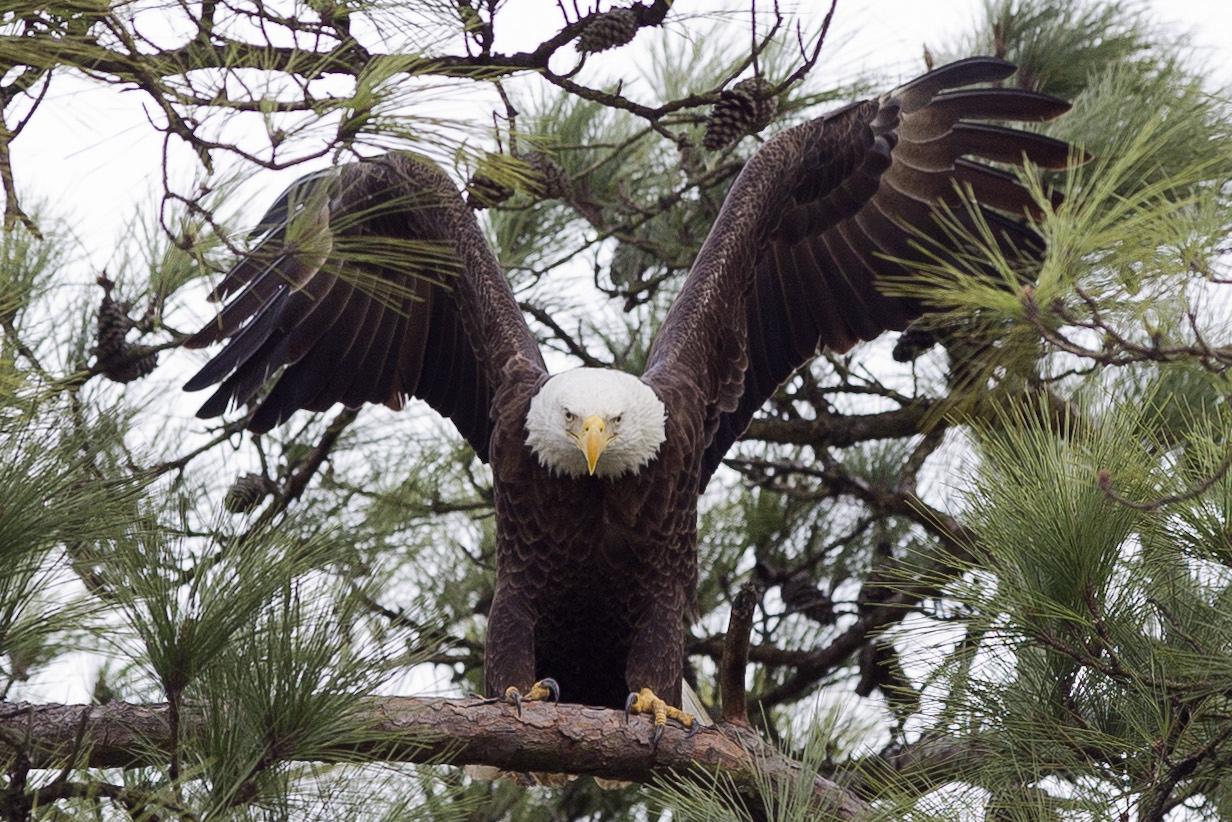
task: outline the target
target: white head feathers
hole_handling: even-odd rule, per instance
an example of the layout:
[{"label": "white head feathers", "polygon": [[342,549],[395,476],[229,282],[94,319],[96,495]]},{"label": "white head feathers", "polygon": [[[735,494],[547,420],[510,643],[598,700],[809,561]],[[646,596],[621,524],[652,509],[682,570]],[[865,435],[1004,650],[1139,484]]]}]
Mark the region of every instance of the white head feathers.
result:
[{"label": "white head feathers", "polygon": [[589,472],[585,449],[586,437],[600,439],[592,428],[602,433],[600,451],[593,473],[609,479],[637,472],[654,458],[665,438],[666,409],[652,389],[634,376],[611,369],[579,368],[550,377],[531,401],[526,421],[527,443],[542,464],[553,473],[574,477],[585,477]]}]

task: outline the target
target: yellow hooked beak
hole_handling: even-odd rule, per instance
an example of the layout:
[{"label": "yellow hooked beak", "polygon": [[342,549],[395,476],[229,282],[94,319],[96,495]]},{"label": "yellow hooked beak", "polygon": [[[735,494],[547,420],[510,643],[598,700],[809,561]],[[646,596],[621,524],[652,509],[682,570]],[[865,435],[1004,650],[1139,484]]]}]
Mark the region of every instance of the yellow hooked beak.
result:
[{"label": "yellow hooked beak", "polygon": [[610,436],[607,432],[605,423],[597,414],[584,418],[581,430],[577,437],[578,445],[585,455],[589,474],[593,475],[600,456],[610,440]]}]

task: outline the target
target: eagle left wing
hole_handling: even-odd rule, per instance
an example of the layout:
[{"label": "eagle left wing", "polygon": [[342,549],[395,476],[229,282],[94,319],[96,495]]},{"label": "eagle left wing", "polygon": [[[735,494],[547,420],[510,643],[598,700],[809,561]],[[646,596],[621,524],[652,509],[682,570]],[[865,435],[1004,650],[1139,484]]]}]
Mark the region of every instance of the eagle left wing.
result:
[{"label": "eagle left wing", "polygon": [[[1070,160],[1070,146],[1052,138],[970,120],[1046,121],[1066,111],[1070,104],[1051,96],[1008,88],[950,89],[1004,79],[1016,69],[1000,59],[977,57],[940,67],[876,99],[859,102],[776,135],[751,158],[736,179],[682,289],[654,341],[643,380],[662,391],[687,387],[706,404],[706,449],[702,466],[702,486],[763,404],[784,380],[822,348],[843,352],[888,330],[900,330],[923,312],[919,300],[883,294],[878,285],[912,276],[911,259],[925,261],[918,246],[920,233],[928,233],[940,244],[931,253],[953,251],[936,221],[938,205],[962,206],[959,187],[968,188],[1007,255],[1029,261],[1041,258],[1045,243],[1024,218],[1039,217],[1033,197],[1008,173],[966,158],[971,155],[996,162],[1021,164],[1024,158],[1046,168],[1064,168]],[[960,206],[951,213],[954,219],[971,219]]]},{"label": "eagle left wing", "polygon": [[354,408],[368,401],[400,409],[409,397],[420,398],[453,422],[481,459],[487,462],[492,429],[491,402],[514,362],[524,364],[523,377],[546,375],[542,357],[503,273],[476,220],[445,173],[427,159],[405,152],[394,152],[303,176],[278,198],[253,233],[260,240],[224,277],[211,296],[224,302],[216,317],[185,343],[191,349],[227,342],[184,387],[191,391],[217,386],[197,416],[217,416],[233,405],[252,404],[247,428],[262,433],[287,420],[298,408],[322,412],[338,402]]}]

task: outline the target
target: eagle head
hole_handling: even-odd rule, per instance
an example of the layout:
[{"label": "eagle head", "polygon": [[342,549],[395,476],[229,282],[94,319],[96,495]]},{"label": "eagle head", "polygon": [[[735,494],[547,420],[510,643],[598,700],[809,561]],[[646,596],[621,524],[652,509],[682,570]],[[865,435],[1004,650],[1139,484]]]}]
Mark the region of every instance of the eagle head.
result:
[{"label": "eagle head", "polygon": [[611,478],[637,472],[654,458],[665,438],[666,407],[652,389],[636,377],[616,370],[596,368],[579,368],[550,377],[531,400],[526,422],[527,443],[542,465],[555,474],[576,477],[590,475]]}]

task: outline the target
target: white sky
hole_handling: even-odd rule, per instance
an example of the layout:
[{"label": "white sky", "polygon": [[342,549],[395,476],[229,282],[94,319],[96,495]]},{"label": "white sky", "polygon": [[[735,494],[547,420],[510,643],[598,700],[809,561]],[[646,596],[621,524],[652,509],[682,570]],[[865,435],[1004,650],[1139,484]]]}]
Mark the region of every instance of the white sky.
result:
[{"label": "white sky", "polygon": [[[13,146],[15,173],[20,192],[28,203],[46,201],[52,213],[70,218],[94,266],[106,265],[138,204],[148,204],[160,187],[161,140],[149,126],[141,109],[145,101],[139,92],[118,93],[66,77],[54,81],[48,100]],[[983,0],[840,0],[831,39],[814,74],[819,83],[844,78],[863,65],[906,77],[920,71],[922,44],[937,46],[970,29]],[[1232,85],[1232,2],[1209,0],[1155,0],[1149,4],[1160,20],[1191,41],[1198,57],[1212,67],[1222,80]],[[531,46],[558,29],[560,18],[554,0],[509,0],[499,20],[498,45],[508,49]],[[678,0],[670,17],[709,15],[722,9],[745,8],[745,3],[710,0]],[[254,208],[262,207],[274,197],[281,181],[254,189]],[[612,59],[637,56],[637,44],[615,53]],[[823,10],[829,3],[816,0],[798,6]],[[744,27],[745,16],[732,17],[729,25]],[[192,172],[187,163],[179,169],[182,179]]]},{"label": "white sky", "polygon": [[[86,275],[109,263],[137,209],[153,202],[161,188],[161,137],[150,128],[142,111],[143,97],[139,92],[119,93],[66,77],[53,84],[48,100],[13,146],[16,179],[27,206],[44,200],[51,214],[68,218],[81,242]],[[881,0],[877,2],[840,1],[830,41],[814,74],[820,85],[842,80],[863,67],[878,69],[903,78],[922,70],[922,45],[942,46],[972,27],[982,0]],[[1196,54],[1221,81],[1232,85],[1232,3],[1197,0],[1156,0],[1150,4],[1158,18],[1192,43]],[[554,0],[509,0],[504,11],[501,47],[506,50],[530,47],[555,31],[561,22]],[[90,682],[78,672],[62,672],[48,689],[47,697],[74,701],[85,698]],[[259,174],[251,187],[250,217],[272,200],[283,181]],[[672,16],[708,14],[737,4],[719,0],[677,0]],[[636,59],[638,48],[632,45],[609,60]],[[195,396],[180,403],[189,414],[201,397]],[[736,17],[729,25],[743,27],[746,17]],[[180,180],[192,173],[187,166],[178,170]],[[817,0],[812,4],[823,10],[828,4]]]}]

